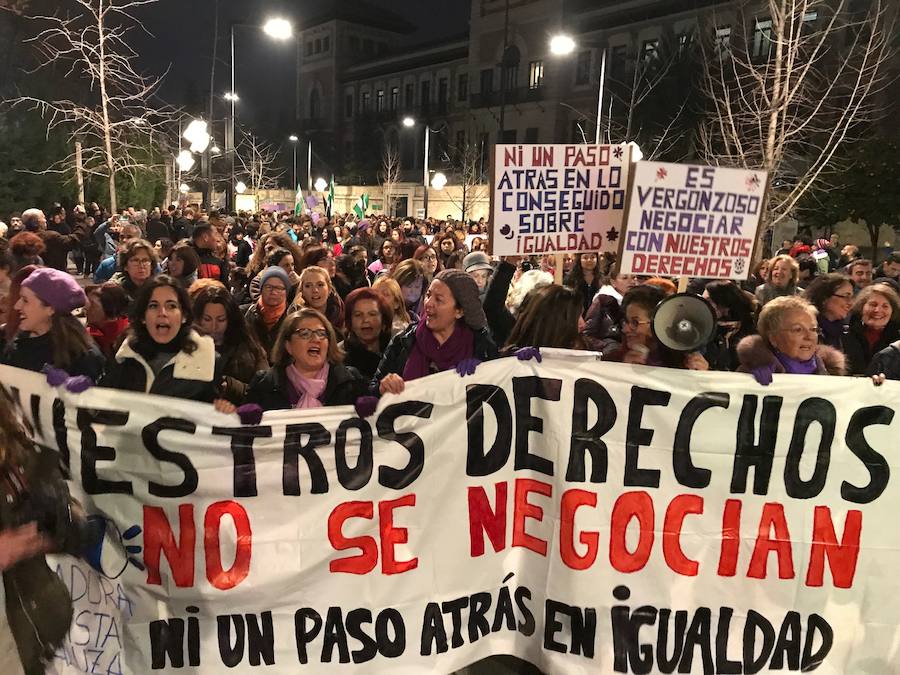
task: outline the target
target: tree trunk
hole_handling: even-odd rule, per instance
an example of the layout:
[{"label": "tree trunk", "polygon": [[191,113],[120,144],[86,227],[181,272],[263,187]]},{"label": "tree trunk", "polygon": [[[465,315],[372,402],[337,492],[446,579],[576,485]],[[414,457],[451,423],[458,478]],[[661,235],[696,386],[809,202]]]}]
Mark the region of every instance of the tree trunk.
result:
[{"label": "tree trunk", "polygon": [[109,184],[109,207],[111,215],[117,213],[117,203],[114,160],[112,152],[111,132],[109,112],[109,100],[106,87],[106,69],[104,19],[105,12],[103,8],[104,0],[100,0],[98,15],[99,75],[98,76],[101,98],[105,155]]}]

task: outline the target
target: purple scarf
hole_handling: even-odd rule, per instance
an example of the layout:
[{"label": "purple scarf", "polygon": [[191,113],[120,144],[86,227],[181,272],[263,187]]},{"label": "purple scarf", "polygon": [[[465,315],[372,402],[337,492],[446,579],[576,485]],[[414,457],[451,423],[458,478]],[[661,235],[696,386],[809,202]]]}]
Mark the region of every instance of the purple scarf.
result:
[{"label": "purple scarf", "polygon": [[791,374],[818,374],[818,361],[816,355],[805,361],[803,361],[789,357],[775,350],[774,355],[784,368],[786,373]]},{"label": "purple scarf", "polygon": [[432,372],[432,364],[437,371],[444,371],[454,367],[464,359],[472,358],[474,354],[474,334],[461,320],[457,320],[453,333],[443,344],[439,344],[431,330],[427,328],[424,318],[419,323],[415,332],[415,342],[409,354],[403,372],[403,380],[408,381],[426,376]]},{"label": "purple scarf", "polygon": [[290,384],[288,394],[289,401],[294,409],[318,408],[323,406],[320,398],[326,388],[329,372],[329,365],[327,361],[314,378],[304,377],[297,368],[292,364],[285,369],[286,375]]}]

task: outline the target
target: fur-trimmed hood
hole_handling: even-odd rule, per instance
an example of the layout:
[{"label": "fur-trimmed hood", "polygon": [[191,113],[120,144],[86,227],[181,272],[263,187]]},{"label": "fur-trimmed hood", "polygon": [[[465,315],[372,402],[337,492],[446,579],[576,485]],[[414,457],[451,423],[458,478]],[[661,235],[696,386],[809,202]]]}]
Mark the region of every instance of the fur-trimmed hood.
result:
[{"label": "fur-trimmed hood", "polygon": [[[737,370],[743,372],[749,372],[756,368],[767,366],[772,366],[774,373],[786,373],[785,369],[781,362],[777,359],[770,345],[759,335],[752,335],[744,338],[738,343],[736,350],[740,365]],[[818,374],[829,375],[846,375],[846,359],[843,353],[838,350],[823,344],[819,344],[817,349],[816,356],[818,368]]]}]

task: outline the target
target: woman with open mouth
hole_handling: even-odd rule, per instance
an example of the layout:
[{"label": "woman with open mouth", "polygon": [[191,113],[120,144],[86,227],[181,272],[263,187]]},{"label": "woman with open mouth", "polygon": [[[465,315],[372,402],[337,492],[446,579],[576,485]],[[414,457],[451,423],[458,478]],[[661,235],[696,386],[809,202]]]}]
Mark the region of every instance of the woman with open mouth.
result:
[{"label": "woman with open mouth", "polygon": [[130,312],[130,327],[107,372],[99,386],[213,403],[220,411],[233,412],[234,406],[220,397],[218,385],[222,377],[221,365],[212,337],[201,335],[192,328],[193,317],[189,297],[177,280],[167,275],[158,275],[141,286]]},{"label": "woman with open mouth", "polygon": [[18,319],[17,334],[0,359],[4,364],[39,372],[47,365],[64,370],[71,376],[84,375],[96,381],[103,373],[104,359],[94,342],[80,322],[72,315],[72,311],[85,305],[86,296],[73,277],[66,272],[44,267],[33,269],[21,282],[17,299],[13,307]]},{"label": "woman with open mouth", "polygon": [[355,367],[368,382],[373,377],[391,337],[392,313],[390,308],[375,290],[368,288],[361,288],[353,291],[347,296],[345,303],[345,322],[348,327],[347,336],[342,345],[346,354],[345,365]]},{"label": "woman with open mouth", "polygon": [[856,297],[851,311],[848,331],[842,338],[843,350],[847,358],[849,375],[866,375],[874,356],[900,338],[900,297],[892,287],[883,283],[877,283],[863,289]]},{"label": "woman with open mouth", "polygon": [[289,310],[289,314],[304,307],[315,309],[326,317],[340,336],[344,333],[344,310],[343,303],[333,286],[330,275],[324,268],[317,266],[309,266],[304,269],[300,275],[298,296]]},{"label": "woman with open mouth", "polygon": [[487,327],[487,321],[479,296],[477,283],[462,270],[448,269],[438,274],[430,285],[426,293],[423,316],[391,340],[369,388],[371,394],[400,393],[405,389],[405,382],[435,373],[453,369],[462,376],[473,374],[478,363],[496,358],[498,353]]},{"label": "woman with open mouth", "polygon": [[339,346],[334,328],[322,313],[310,307],[304,307],[288,316],[283,323],[273,350],[273,366],[267,371],[258,373],[250,384],[243,403],[259,405],[263,410],[288,409],[303,409],[352,404],[365,390],[366,382],[357,369],[343,365],[344,353]]}]

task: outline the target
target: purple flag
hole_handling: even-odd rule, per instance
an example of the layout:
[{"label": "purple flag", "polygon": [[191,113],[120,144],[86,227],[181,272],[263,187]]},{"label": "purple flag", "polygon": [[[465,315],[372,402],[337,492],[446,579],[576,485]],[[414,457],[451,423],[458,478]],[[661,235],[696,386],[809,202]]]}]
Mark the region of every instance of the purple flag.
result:
[{"label": "purple flag", "polygon": [[315,209],[318,205],[318,200],[316,196],[312,195],[308,195],[305,199],[305,202],[310,209]]},{"label": "purple flag", "polygon": [[311,217],[314,224],[318,224],[319,221],[321,216],[318,212],[314,211],[311,213]]}]

